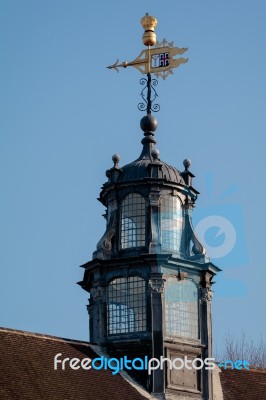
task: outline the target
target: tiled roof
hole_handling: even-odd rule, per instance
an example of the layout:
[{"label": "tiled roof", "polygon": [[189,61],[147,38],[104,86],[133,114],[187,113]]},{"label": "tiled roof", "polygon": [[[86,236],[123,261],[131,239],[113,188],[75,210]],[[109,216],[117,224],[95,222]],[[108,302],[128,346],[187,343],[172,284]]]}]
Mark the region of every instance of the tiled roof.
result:
[{"label": "tiled roof", "polygon": [[228,369],[224,370],[220,373],[221,386],[222,384],[223,398],[225,400],[266,400],[266,369],[260,370],[253,369],[247,370],[235,370]]},{"label": "tiled roof", "polygon": [[54,370],[54,356],[58,353],[62,353],[64,357],[77,358],[82,359],[88,357],[92,359],[99,357],[93,350],[91,345],[87,343],[38,334],[8,329],[0,329],[0,400],[108,400],[112,399],[119,400],[143,400],[147,398],[142,396],[137,389],[128,382],[119,374],[113,375],[110,370],[72,370],[69,366],[64,370]]},{"label": "tiled roof", "polygon": [[[100,356],[94,351],[94,346],[89,343],[45,335],[9,329],[0,328],[0,400],[113,400],[147,400],[150,396],[135,385],[130,384],[121,374],[112,375],[111,370],[72,370],[69,366],[64,370],[54,370],[54,356],[62,352],[62,358],[66,357],[82,359],[88,357],[92,359]],[[266,400],[266,370],[228,370],[221,371],[220,376],[223,394],[223,400]]]}]

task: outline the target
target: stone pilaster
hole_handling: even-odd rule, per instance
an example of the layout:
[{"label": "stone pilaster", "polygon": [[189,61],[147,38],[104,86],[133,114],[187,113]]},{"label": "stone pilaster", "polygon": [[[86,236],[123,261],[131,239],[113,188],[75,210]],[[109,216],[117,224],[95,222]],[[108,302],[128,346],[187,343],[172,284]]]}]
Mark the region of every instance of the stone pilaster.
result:
[{"label": "stone pilaster", "polygon": [[[205,347],[203,358],[212,358],[212,315],[211,304],[213,293],[211,287],[211,283],[212,275],[208,273],[205,273],[203,278],[202,287],[200,291],[201,315],[201,333],[202,341]],[[203,389],[204,399],[209,400],[213,400],[213,383],[212,370],[203,370]]]}]

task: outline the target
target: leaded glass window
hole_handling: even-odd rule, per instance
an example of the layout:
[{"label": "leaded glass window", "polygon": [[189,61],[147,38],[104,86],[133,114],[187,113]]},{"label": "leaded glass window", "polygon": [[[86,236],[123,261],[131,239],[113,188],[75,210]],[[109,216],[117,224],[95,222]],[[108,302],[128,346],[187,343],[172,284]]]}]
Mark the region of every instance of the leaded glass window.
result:
[{"label": "leaded glass window", "polygon": [[165,310],[166,332],[166,336],[173,336],[184,337],[192,339],[198,339],[199,335],[199,326],[198,303],[198,287],[192,280],[185,280],[179,281],[175,278],[168,278],[166,283],[165,298]]},{"label": "leaded glass window", "polygon": [[134,193],[126,196],[122,203],[121,208],[122,215],[121,222],[121,245],[122,249],[128,248],[135,247],[145,246],[145,224],[146,220],[145,205],[145,201],[143,197],[138,194]]},{"label": "leaded glass window", "polygon": [[146,330],[146,287],[145,280],[137,276],[132,277],[123,277],[117,278],[111,281],[108,286],[108,331],[109,335],[118,334],[141,332]]},{"label": "leaded glass window", "polygon": [[162,243],[162,247],[163,251],[179,252],[180,247],[182,228],[182,210],[179,198],[171,195],[168,195],[162,198],[161,207],[161,225]]}]

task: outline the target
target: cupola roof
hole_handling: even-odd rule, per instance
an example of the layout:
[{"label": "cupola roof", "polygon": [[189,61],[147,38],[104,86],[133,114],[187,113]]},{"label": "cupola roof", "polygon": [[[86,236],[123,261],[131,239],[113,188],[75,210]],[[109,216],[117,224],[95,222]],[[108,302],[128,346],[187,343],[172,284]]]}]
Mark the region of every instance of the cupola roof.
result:
[{"label": "cupola roof", "polygon": [[169,165],[158,158],[154,158],[153,156],[147,157],[141,155],[138,159],[122,167],[122,172],[119,177],[118,181],[123,182],[138,181],[147,178],[153,178],[156,176],[152,176],[152,165],[158,169],[157,179],[162,179],[176,183],[180,183],[184,184],[184,181],[177,168]]},{"label": "cupola roof", "polygon": [[[140,120],[140,126],[144,133],[144,137],[142,140],[143,148],[139,157],[134,161],[120,168],[120,173],[117,178],[117,182],[128,182],[137,181],[149,178],[161,179],[175,183],[186,184],[181,174],[178,169],[166,163],[159,158],[159,150],[155,148],[156,141],[154,138],[154,133],[157,128],[157,120],[152,114],[147,114]],[[115,155],[113,160],[116,167],[118,166],[119,156]],[[109,171],[107,171],[107,176],[110,176]]]}]

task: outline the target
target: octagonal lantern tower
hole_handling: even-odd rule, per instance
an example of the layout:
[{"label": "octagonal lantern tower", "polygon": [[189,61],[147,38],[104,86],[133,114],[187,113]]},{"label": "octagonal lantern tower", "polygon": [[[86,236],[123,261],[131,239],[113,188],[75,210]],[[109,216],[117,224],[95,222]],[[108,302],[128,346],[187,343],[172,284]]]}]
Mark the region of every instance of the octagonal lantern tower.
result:
[{"label": "octagonal lantern tower", "polygon": [[[136,160],[124,166],[119,165],[120,155],[113,155],[113,167],[106,171],[108,181],[103,184],[99,199],[106,209],[106,230],[98,243],[92,259],[82,266],[85,270],[83,280],[79,283],[90,295],[88,309],[90,325],[90,341],[103,347],[107,354],[120,358],[126,355],[129,359],[149,357],[156,358],[167,357],[172,361],[177,358],[192,360],[196,358],[205,359],[212,356],[212,335],[211,318],[212,278],[220,270],[211,263],[204,248],[195,235],[192,223],[192,211],[199,192],[191,184],[194,176],[189,170],[191,163],[187,158],[184,162],[184,169],[182,173],[162,160],[156,147],[155,132],[157,128],[157,120],[150,112],[158,110],[159,106],[153,103],[157,95],[154,86],[157,82],[151,78],[151,72],[164,78],[171,73],[173,68],[187,61],[183,58],[173,59],[174,55],[181,54],[187,50],[175,48],[164,40],[161,44],[156,42],[155,27],[158,21],[153,17],[147,15],[141,20],[144,28],[143,43],[148,47],[131,63],[116,63],[108,68],[116,69],[132,65],[148,76],[140,81],[146,85],[147,97],[142,93],[144,102],[138,106],[147,113],[141,120],[140,126],[144,134],[141,154]],[[211,370],[191,368],[171,369],[166,361],[163,368],[153,370],[150,376],[146,370],[142,371],[135,370],[127,371],[147,390],[159,399],[213,399],[212,379]]]}]

